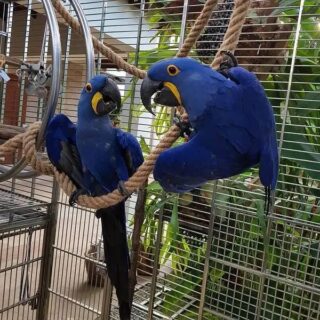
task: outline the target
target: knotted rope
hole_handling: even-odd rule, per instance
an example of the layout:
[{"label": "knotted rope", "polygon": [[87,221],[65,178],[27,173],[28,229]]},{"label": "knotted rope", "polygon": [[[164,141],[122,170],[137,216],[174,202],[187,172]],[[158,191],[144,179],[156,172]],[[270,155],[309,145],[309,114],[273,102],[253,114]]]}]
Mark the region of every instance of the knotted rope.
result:
[{"label": "knotted rope", "polygon": [[[31,124],[25,133],[19,134],[0,146],[0,155],[17,150],[22,146],[23,152],[32,167],[36,170],[47,175],[54,175],[60,186],[67,195],[71,194],[75,187],[69,177],[63,173],[59,173],[51,164],[48,159],[43,160],[38,155],[35,147],[35,143],[41,122]],[[157,146],[152,151],[135,173],[129,180],[125,182],[125,188],[131,193],[137,191],[148,178],[154,167],[156,161],[160,153],[171,147],[180,135],[180,128],[174,124],[162,138]],[[228,29],[221,46],[221,50],[227,50],[234,51],[237,45],[246,14],[250,6],[250,0],[236,0],[234,9]],[[186,56],[190,51],[193,45],[207,23],[213,9],[217,3],[217,0],[208,0],[205,4],[201,14],[198,17],[185,42],[177,56],[179,57]],[[144,79],[146,72],[128,63],[113,51],[92,35],[94,47],[111,60],[120,68],[137,77]],[[97,197],[92,197],[83,195],[79,197],[78,204],[82,206],[95,209],[108,207],[116,204],[126,198],[117,190],[108,194]],[[53,5],[70,26],[80,33],[82,32],[78,21],[68,13],[59,0],[52,0]],[[217,66],[221,58],[221,53],[218,53],[211,66]],[[178,111],[182,114],[182,118],[187,116],[181,106]],[[229,32],[229,28],[233,30]]]}]

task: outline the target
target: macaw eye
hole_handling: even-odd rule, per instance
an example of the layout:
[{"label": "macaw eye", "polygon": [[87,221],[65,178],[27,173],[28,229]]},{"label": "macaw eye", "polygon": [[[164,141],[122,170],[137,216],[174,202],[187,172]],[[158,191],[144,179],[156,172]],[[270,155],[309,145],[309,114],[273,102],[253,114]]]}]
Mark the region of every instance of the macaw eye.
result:
[{"label": "macaw eye", "polygon": [[167,70],[169,74],[169,75],[173,76],[177,75],[180,71],[179,70],[175,65],[169,65],[167,68]]},{"label": "macaw eye", "polygon": [[92,90],[92,85],[89,83],[88,82],[85,86],[85,89],[89,94]]}]

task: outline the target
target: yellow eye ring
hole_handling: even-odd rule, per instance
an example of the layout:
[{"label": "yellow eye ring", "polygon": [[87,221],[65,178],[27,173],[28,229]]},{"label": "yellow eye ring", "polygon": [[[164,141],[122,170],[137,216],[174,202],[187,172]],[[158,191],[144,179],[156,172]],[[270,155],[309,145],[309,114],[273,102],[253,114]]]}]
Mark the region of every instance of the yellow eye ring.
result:
[{"label": "yellow eye ring", "polygon": [[85,86],[85,90],[89,93],[92,92],[92,85],[89,83],[88,82]]},{"label": "yellow eye ring", "polygon": [[180,72],[178,68],[174,65],[170,65],[167,67],[167,71],[169,75],[174,76],[178,74]]}]

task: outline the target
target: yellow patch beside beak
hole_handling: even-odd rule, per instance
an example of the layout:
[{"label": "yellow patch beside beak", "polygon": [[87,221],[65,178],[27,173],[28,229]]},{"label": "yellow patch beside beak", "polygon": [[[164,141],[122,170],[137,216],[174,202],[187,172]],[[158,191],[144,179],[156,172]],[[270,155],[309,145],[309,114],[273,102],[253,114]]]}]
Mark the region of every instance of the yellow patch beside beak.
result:
[{"label": "yellow patch beside beak", "polygon": [[99,92],[95,93],[92,99],[91,104],[93,109],[96,114],[98,114],[97,110],[97,106],[100,100],[101,101],[103,99],[103,95]]},{"label": "yellow patch beside beak", "polygon": [[173,94],[179,103],[179,105],[182,105],[181,97],[179,92],[177,88],[173,83],[169,82],[164,82],[164,84],[163,85],[169,89]]}]

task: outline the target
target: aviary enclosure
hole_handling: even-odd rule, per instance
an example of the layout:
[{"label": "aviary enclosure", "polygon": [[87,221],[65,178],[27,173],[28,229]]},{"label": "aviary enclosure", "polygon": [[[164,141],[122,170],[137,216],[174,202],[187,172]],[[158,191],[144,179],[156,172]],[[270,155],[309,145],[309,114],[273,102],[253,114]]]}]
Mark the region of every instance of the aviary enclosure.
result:
[{"label": "aviary enclosure", "polygon": [[[140,249],[137,264],[137,283],[134,293],[132,319],[199,319],[214,320],[267,319],[320,320],[320,34],[320,8],[318,0],[252,0],[235,53],[240,65],[255,73],[262,83],[274,109],[280,158],[280,172],[272,209],[267,218],[264,213],[264,191],[259,181],[257,167],[229,179],[209,182],[200,188],[181,195],[165,193],[150,174],[146,188],[131,196],[126,203],[129,246],[133,243],[134,213],[145,214],[140,237]],[[68,205],[68,199],[51,176],[36,174],[28,164],[27,168],[20,150],[1,154],[0,217],[0,319],[53,319],[118,319],[117,303],[105,274],[100,225],[92,210]],[[52,114],[52,105],[75,121],[80,90],[86,82],[88,62],[84,38],[71,28],[53,7],[61,1],[2,1],[0,5],[1,95],[0,116],[1,122],[0,143],[24,132],[28,126],[38,120],[45,122]],[[75,9],[81,8],[90,27],[91,33],[129,63],[145,70],[154,62],[175,55],[201,11],[205,1],[195,0],[150,1],[98,0],[60,2],[75,17]],[[144,111],[140,98],[140,80],[118,68],[114,62],[95,50],[94,67],[98,73],[108,73],[117,76],[123,99],[123,109],[115,120],[121,128],[134,134],[139,140],[146,157],[173,123],[171,109],[158,106],[155,118]],[[205,63],[211,63],[224,37],[234,5],[234,0],[220,0],[208,23],[189,55]],[[22,171],[12,176],[8,170],[14,164],[21,164]],[[39,157],[45,157],[45,150],[40,148]]]}]

